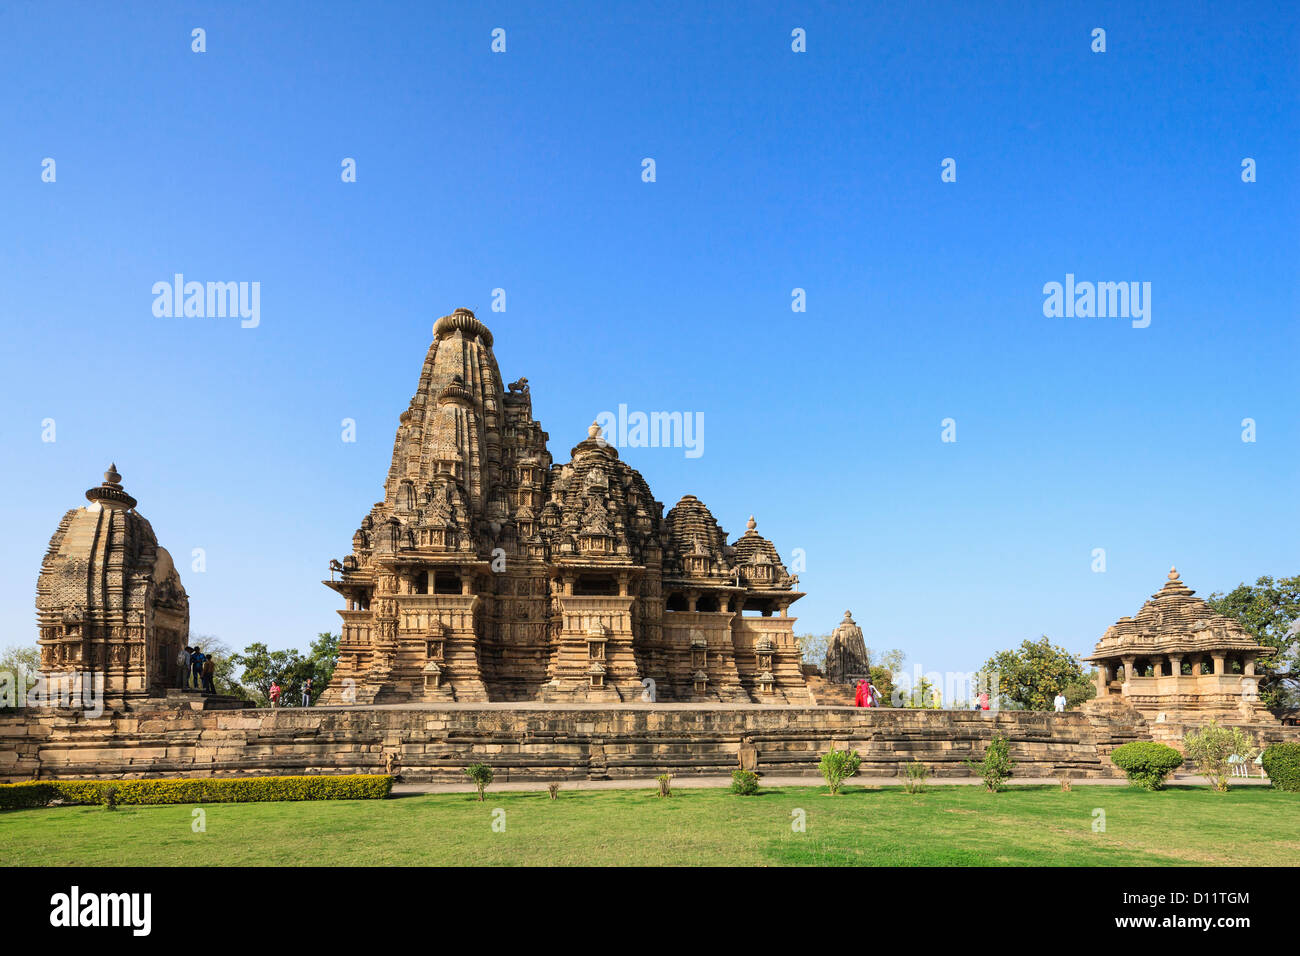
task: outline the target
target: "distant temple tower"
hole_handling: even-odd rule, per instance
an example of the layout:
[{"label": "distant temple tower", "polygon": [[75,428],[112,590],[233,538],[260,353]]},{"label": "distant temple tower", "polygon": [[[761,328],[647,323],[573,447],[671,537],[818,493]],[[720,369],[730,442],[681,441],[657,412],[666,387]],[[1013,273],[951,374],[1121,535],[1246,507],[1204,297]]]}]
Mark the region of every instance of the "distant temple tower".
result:
[{"label": "distant temple tower", "polygon": [[827,648],[823,671],[827,681],[834,683],[849,683],[857,679],[870,679],[870,665],[862,630],[851,617],[850,611],[846,610],[844,618],[832,633]]},{"label": "distant temple tower", "polygon": [[1127,704],[1149,719],[1186,723],[1203,723],[1212,719],[1236,723],[1277,723],[1258,700],[1255,661],[1272,650],[1256,642],[1239,623],[1219,613],[1182,583],[1176,569],[1171,567],[1166,584],[1144,604],[1135,617],[1123,617],[1106,631],[1087,661],[1097,665],[1097,697],[1084,706],[1094,711]]},{"label": "distant temple tower", "polygon": [[38,579],[36,600],[42,673],[103,673],[106,699],[163,694],[173,683],[175,652],[188,641],[189,601],[169,553],[158,544],[149,522],[135,510],[136,500],[125,492],[115,466],[111,464],[102,484],[84,493],[91,504],[67,511],[52,537]]},{"label": "distant temple tower", "polygon": [[677,700],[809,702],[788,607],[802,596],[774,546],[756,532],[756,522],[732,545],[705,505],[688,495],[666,517],[647,484],[593,423],[564,464],[552,464],[547,434],[533,417],[527,378],[504,386],[488,328],[467,308],[437,319],[416,392],[399,422],[383,498],[363,518],[345,559],[331,562],[330,586],[344,598],[340,658],[323,703],[546,700],[610,701]]}]

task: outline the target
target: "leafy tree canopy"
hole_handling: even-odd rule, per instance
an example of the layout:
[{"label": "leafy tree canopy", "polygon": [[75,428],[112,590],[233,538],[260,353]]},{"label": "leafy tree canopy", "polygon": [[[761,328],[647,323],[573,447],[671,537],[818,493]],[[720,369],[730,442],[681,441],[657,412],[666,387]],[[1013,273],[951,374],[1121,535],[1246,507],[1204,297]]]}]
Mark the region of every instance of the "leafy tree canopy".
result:
[{"label": "leafy tree canopy", "polygon": [[1274,649],[1276,654],[1258,661],[1257,672],[1261,677],[1259,690],[1261,701],[1276,714],[1300,709],[1300,574],[1289,578],[1259,577],[1254,585],[1240,584],[1229,593],[1212,593],[1206,601],[1217,611],[1240,622],[1257,641]]},{"label": "leafy tree canopy", "polygon": [[1063,648],[1055,645],[1044,635],[1037,641],[1025,640],[1018,649],[1002,651],[990,658],[984,666],[982,673],[998,680],[994,691],[1002,698],[1002,703],[1014,709],[1037,710],[1051,710],[1057,691],[1064,691],[1068,707],[1074,707],[1095,695],[1095,686],[1084,671],[1078,659]]}]

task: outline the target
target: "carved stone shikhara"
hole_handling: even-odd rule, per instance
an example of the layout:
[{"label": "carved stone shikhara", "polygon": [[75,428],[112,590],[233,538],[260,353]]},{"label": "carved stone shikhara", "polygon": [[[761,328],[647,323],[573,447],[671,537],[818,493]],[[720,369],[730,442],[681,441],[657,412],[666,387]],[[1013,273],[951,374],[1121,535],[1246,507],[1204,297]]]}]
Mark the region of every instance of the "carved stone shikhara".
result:
[{"label": "carved stone shikhara", "polygon": [[772,543],[758,534],[752,516],[745,534],[732,543],[699,499],[686,495],[665,517],[643,477],[623,460],[594,423],[563,465],[552,463],[547,434],[534,418],[527,378],[503,386],[487,327],[465,308],[438,319],[415,394],[399,422],[383,500],[373,506],[353,537],[352,550],[326,584],[345,598],[339,661],[323,703],[535,701],[691,701],[808,703],[809,699],[788,607],[802,596]]},{"label": "carved stone shikhara", "polygon": [[862,630],[851,617],[850,611],[846,610],[843,619],[832,633],[827,648],[823,671],[827,681],[834,683],[845,683],[860,679],[870,679],[870,665]]},{"label": "carved stone shikhara", "polygon": [[176,684],[176,652],[188,642],[189,600],[168,551],[159,546],[149,522],[135,510],[136,500],[125,492],[115,465],[111,465],[102,484],[85,492],[90,505],[68,510],[52,537],[38,579],[36,601],[42,673],[48,676],[102,674],[104,696],[107,701],[161,695]]}]

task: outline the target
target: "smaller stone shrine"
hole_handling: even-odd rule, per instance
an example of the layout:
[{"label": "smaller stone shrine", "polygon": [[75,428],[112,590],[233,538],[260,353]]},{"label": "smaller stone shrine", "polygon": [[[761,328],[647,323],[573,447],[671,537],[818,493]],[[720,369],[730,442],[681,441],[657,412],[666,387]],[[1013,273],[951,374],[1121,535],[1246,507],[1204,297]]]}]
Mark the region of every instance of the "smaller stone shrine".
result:
[{"label": "smaller stone shrine", "polygon": [[135,510],[137,500],[125,492],[115,465],[110,466],[101,485],[85,492],[90,505],[71,509],[64,515],[52,537],[38,578],[36,601],[42,674],[65,676],[69,681],[102,680],[103,695],[109,700],[131,697],[160,696],[177,683],[176,652],[187,642],[189,627],[189,600],[169,552],[159,545],[149,522]]},{"label": "smaller stone shrine", "polygon": [[1279,723],[1259,701],[1255,661],[1273,650],[1257,642],[1238,622],[1219,613],[1182,583],[1176,569],[1171,567],[1166,584],[1132,617],[1123,617],[1106,631],[1087,661],[1097,666],[1097,697],[1084,706],[1092,712],[1128,705],[1150,720],[1194,725],[1215,720],[1232,723],[1271,724]]},{"label": "smaller stone shrine", "polygon": [[827,648],[823,671],[827,681],[833,683],[851,683],[857,679],[870,679],[869,659],[862,631],[852,618],[850,611],[846,610],[843,619],[832,632]]}]

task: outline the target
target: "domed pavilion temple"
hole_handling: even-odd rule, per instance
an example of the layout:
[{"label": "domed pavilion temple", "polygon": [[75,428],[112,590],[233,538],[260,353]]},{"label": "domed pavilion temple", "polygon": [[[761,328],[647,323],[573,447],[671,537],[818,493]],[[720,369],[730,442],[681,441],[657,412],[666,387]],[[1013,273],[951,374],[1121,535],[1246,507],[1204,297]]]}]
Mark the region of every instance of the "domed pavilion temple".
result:
[{"label": "domed pavilion temple", "polygon": [[1181,581],[1177,570],[1171,567],[1166,584],[1132,617],[1123,617],[1106,631],[1087,661],[1097,666],[1097,696],[1084,707],[1091,711],[1127,704],[1148,718],[1162,722],[1203,723],[1213,719],[1231,723],[1278,723],[1259,701],[1255,662],[1273,649],[1258,643],[1238,622],[1220,614]]},{"label": "domed pavilion temple", "polygon": [[413,399],[400,417],[383,497],[361,521],[346,559],[332,562],[330,586],[344,598],[340,659],[322,703],[433,701],[681,701],[809,703],[788,606],[802,596],[772,543],[760,535],[751,516],[746,532],[731,543],[706,505],[689,495],[665,514],[644,479],[592,425],[564,464],[553,464],[545,432],[534,418],[527,379],[504,386],[492,349],[493,333],[466,308],[438,319]]},{"label": "domed pavilion temple", "polygon": [[176,683],[176,651],[189,640],[189,601],[169,552],[159,545],[149,522],[135,510],[137,500],[125,492],[115,465],[110,466],[101,485],[84,493],[90,505],[71,509],[64,515],[52,537],[38,579],[36,600],[42,673],[52,675],[103,674],[103,695],[109,700],[162,695]]}]

